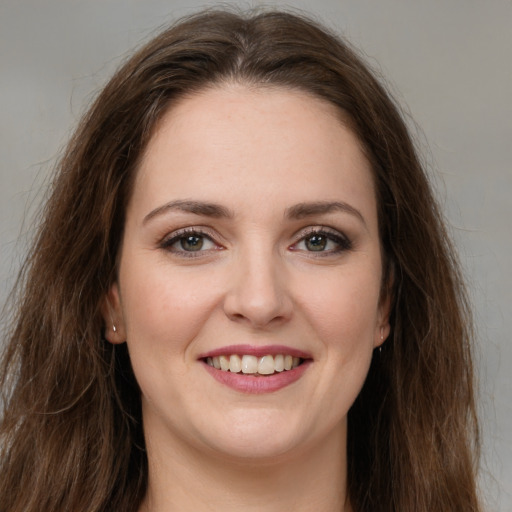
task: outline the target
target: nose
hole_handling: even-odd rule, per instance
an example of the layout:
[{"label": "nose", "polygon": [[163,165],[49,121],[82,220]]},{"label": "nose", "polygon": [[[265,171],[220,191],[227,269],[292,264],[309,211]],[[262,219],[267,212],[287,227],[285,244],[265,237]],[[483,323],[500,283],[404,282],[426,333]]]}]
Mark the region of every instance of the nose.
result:
[{"label": "nose", "polygon": [[240,254],[237,261],[233,263],[230,274],[230,282],[229,289],[225,296],[224,305],[224,312],[230,320],[245,323],[254,328],[260,329],[288,321],[292,315],[293,307],[292,299],[288,290],[289,280],[281,262],[279,256],[260,251],[256,254]]}]

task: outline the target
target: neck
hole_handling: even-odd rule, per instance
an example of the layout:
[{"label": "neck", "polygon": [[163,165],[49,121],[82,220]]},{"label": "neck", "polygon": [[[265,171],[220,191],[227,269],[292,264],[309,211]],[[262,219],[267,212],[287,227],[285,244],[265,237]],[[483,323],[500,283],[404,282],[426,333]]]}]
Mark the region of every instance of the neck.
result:
[{"label": "neck", "polygon": [[346,495],[346,438],[337,430],[330,434],[320,446],[316,445],[299,453],[289,454],[270,460],[236,460],[204,452],[193,447],[180,445],[168,447],[163,451],[161,444],[148,442],[149,481],[147,494],[140,512],[184,512],[202,510],[225,512],[237,511],[280,512],[291,509],[295,512],[351,512]]}]

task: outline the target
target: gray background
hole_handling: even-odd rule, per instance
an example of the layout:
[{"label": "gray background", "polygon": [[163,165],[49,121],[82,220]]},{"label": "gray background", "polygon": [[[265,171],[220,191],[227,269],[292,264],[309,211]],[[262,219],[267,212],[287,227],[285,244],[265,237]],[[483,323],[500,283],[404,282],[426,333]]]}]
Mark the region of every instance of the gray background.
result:
[{"label": "gray background", "polygon": [[[291,6],[316,14],[364,50],[370,62],[389,79],[390,87],[418,125],[417,136],[434,179],[460,252],[475,309],[478,332],[478,366],[484,449],[482,486],[489,510],[512,512],[512,374],[510,368],[512,361],[512,273],[510,269],[512,246],[512,169],[512,0],[319,0],[315,3],[303,0],[287,2]],[[60,151],[87,104],[131,48],[150,37],[165,22],[214,2],[139,0],[0,0],[0,302],[4,302],[35,222],[34,213],[43,196],[41,190]],[[284,5],[276,1],[265,5]]]}]

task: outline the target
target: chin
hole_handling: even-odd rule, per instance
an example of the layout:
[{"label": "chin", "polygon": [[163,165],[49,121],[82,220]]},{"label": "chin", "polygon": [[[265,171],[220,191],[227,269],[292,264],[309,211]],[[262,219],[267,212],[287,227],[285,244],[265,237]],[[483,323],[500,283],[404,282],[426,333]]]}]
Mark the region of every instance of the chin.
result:
[{"label": "chin", "polygon": [[225,440],[211,440],[210,448],[212,448],[216,455],[229,460],[243,464],[266,465],[274,465],[287,460],[297,455],[297,449],[298,444],[290,440],[280,439],[271,439],[267,436],[264,440],[256,438],[232,438]]},{"label": "chin", "polygon": [[214,427],[211,423],[208,435],[203,438],[203,442],[209,446],[211,450],[226,457],[246,462],[251,461],[255,463],[275,463],[297,454],[300,448],[307,445],[307,435],[300,423],[289,418],[283,418],[283,415],[276,415],[274,411],[266,412],[252,410],[247,411],[238,411],[234,418],[224,415],[223,424]]}]

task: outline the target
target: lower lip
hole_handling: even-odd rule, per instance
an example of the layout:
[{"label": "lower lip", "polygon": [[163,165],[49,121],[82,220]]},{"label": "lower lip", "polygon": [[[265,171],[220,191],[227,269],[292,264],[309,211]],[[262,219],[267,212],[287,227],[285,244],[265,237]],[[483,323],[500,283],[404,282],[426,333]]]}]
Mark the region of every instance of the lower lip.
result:
[{"label": "lower lip", "polygon": [[219,370],[205,363],[204,364],[205,369],[219,382],[237,391],[245,393],[258,394],[269,393],[277,391],[297,381],[304,373],[307,369],[311,361],[305,361],[301,364],[292,370],[287,370],[267,376],[255,376],[250,374],[236,373],[228,371]]}]

